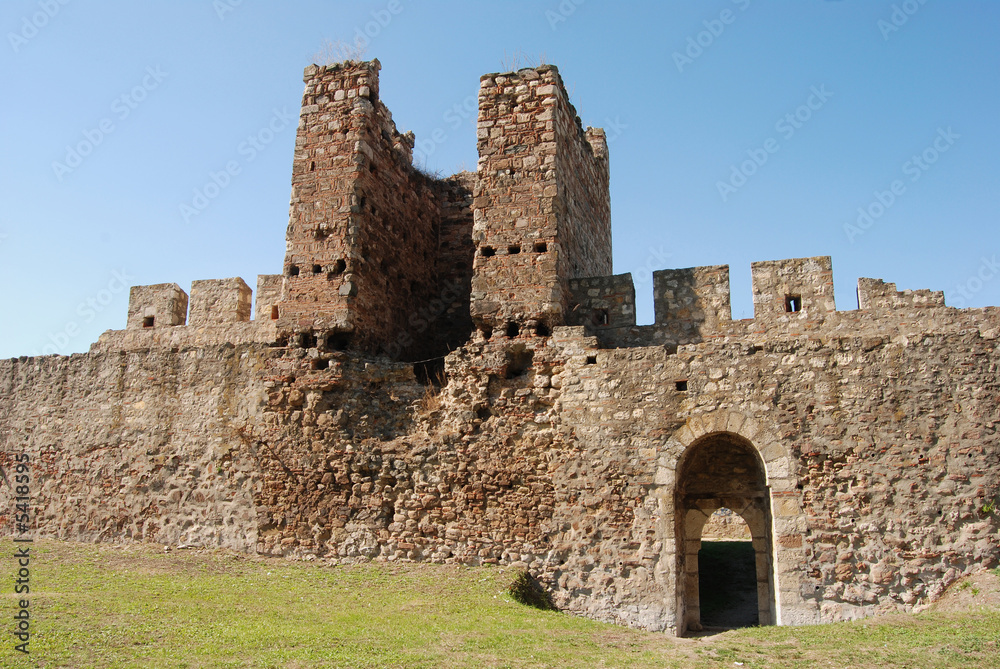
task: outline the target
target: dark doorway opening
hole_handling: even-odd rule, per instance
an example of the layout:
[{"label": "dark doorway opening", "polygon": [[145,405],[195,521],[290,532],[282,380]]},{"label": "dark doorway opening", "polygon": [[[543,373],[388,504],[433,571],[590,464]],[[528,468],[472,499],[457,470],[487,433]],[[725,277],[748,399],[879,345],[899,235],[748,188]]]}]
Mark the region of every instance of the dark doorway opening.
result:
[{"label": "dark doorway opening", "polygon": [[702,626],[706,629],[729,629],[759,625],[758,586],[756,568],[756,555],[751,541],[703,541],[698,554],[699,576],[699,594]]},{"label": "dark doorway opening", "polygon": [[[675,520],[677,533],[678,633],[700,632],[706,627],[723,628],[774,624],[775,616],[770,500],[765,471],[757,451],[749,441],[732,433],[721,432],[709,435],[689,446],[678,465],[678,482],[675,491]],[[709,614],[706,619],[702,590],[711,598]],[[756,601],[756,616],[751,612]]]}]

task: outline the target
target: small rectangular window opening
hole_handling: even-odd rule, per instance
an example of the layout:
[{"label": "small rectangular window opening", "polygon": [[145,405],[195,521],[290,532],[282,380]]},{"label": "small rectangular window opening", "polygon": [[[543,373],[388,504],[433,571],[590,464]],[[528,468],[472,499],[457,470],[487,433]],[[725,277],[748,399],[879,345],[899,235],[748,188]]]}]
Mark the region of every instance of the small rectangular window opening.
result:
[{"label": "small rectangular window opening", "polygon": [[496,252],[494,248],[490,246],[483,246],[480,251],[481,257],[493,257]]},{"label": "small rectangular window opening", "polygon": [[800,295],[787,295],[785,298],[785,311],[788,313],[796,313],[801,311],[802,307],[802,300]]},{"label": "small rectangular window opening", "polygon": [[322,268],[319,264],[315,264],[312,266],[312,270],[313,274],[318,274],[322,273]]},{"label": "small rectangular window opening", "polygon": [[299,267],[295,265],[291,265],[288,270],[289,276],[298,276],[299,274]]},{"label": "small rectangular window opening", "polygon": [[686,392],[688,389],[688,380],[679,380],[675,382],[675,389],[680,392]]},{"label": "small rectangular window opening", "polygon": [[154,327],[155,317],[151,316],[143,317],[143,328],[150,328]]},{"label": "small rectangular window opening", "polygon": [[597,363],[597,357],[595,356],[587,356],[586,363],[588,365],[592,365]]},{"label": "small rectangular window opening", "polygon": [[274,320],[278,320],[279,318],[279,309],[277,305],[271,307],[271,319]]},{"label": "small rectangular window opening", "polygon": [[609,325],[610,321],[609,311],[606,309],[596,309],[593,313],[592,318],[594,325],[604,326]]},{"label": "small rectangular window opening", "polygon": [[511,245],[509,246],[508,247],[508,254],[512,255],[517,254],[519,254],[521,250],[520,246],[515,245]]},{"label": "small rectangular window opening", "polygon": [[546,242],[536,242],[534,245],[534,251],[537,253],[543,253],[547,252],[547,246]]}]

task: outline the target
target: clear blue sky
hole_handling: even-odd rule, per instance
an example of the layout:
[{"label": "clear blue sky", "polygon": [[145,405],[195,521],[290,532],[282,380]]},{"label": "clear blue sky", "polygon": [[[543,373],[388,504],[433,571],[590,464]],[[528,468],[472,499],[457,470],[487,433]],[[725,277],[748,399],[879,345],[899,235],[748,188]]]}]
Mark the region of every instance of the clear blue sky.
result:
[{"label": "clear blue sky", "polygon": [[[0,167],[0,357],[85,351],[103,330],[125,327],[128,291],[122,285],[175,282],[188,291],[191,280],[241,276],[254,288],[257,274],[281,272],[296,121],[302,93],[302,70],[327,39],[351,42],[368,30],[367,57],[382,61],[381,94],[400,128],[426,141],[440,129],[425,164],[445,174],[476,165],[474,115],[466,112],[482,74],[501,70],[515,52],[558,65],[584,124],[608,128],[616,272],[634,273],[642,322],[652,322],[651,269],[727,263],[731,266],[734,318],[751,317],[750,262],[816,255],[833,256],[838,308],[855,309],[857,277],[879,277],[905,288],[945,290],[950,305],[1000,305],[1000,271],[991,266],[1000,249],[997,219],[1000,202],[1000,4],[992,0],[742,0],[619,2],[588,0],[494,2],[390,0],[368,2],[228,0],[123,1],[5,0],[0,7],[0,73],[3,84]],[[240,170],[199,213],[185,220],[179,209],[232,161]],[[87,156],[67,156],[67,147],[95,144]],[[856,228],[859,206],[879,214]]]}]

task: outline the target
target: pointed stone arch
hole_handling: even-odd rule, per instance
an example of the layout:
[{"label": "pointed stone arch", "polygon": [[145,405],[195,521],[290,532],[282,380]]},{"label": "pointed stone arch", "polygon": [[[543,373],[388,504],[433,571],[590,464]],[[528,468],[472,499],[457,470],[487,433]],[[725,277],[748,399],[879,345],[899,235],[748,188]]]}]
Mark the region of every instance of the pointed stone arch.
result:
[{"label": "pointed stone arch", "polygon": [[[795,462],[772,425],[734,411],[720,410],[690,418],[667,442],[659,463],[657,483],[662,485],[661,506],[674,521],[672,528],[666,528],[667,547],[676,557],[674,573],[670,577],[676,597],[676,630],[679,635],[699,626],[697,552],[704,523],[715,509],[726,506],[740,514],[751,528],[758,562],[759,584],[767,583],[759,590],[760,624],[801,624],[816,621],[816,608],[805,605],[799,592],[800,572],[804,560],[803,537],[806,527],[797,484]],[[711,495],[703,491],[690,495],[687,489],[685,464],[700,447],[726,442],[754,457],[759,467],[760,481],[755,490],[720,490]]]}]

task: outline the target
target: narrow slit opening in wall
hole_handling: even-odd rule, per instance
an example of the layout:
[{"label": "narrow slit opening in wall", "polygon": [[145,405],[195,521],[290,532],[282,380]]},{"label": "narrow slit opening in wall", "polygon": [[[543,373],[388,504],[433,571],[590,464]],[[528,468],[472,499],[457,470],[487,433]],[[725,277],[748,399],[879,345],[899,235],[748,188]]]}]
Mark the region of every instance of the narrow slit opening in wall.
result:
[{"label": "narrow slit opening in wall", "polygon": [[603,326],[609,325],[610,321],[609,311],[606,309],[597,309],[593,312],[592,319],[594,325]]},{"label": "narrow slit opening in wall", "polygon": [[279,307],[277,306],[272,306],[271,309],[271,320],[278,320],[279,318]]},{"label": "narrow slit opening in wall", "polygon": [[493,257],[496,252],[494,248],[490,246],[483,246],[480,250],[480,255],[483,257]]},{"label": "narrow slit opening in wall", "polygon": [[547,253],[547,246],[546,242],[536,242],[533,248],[536,253]]},{"label": "narrow slit opening in wall", "polygon": [[802,299],[800,295],[786,295],[785,300],[785,311],[788,313],[796,313],[801,311],[802,307]]},{"label": "narrow slit opening in wall", "polygon": [[315,161],[311,161],[310,164],[310,171],[315,171],[316,167],[316,165]]},{"label": "narrow slit opening in wall", "polygon": [[151,316],[148,316],[143,318],[142,324],[143,328],[150,328],[154,327],[155,321],[155,317]]}]

